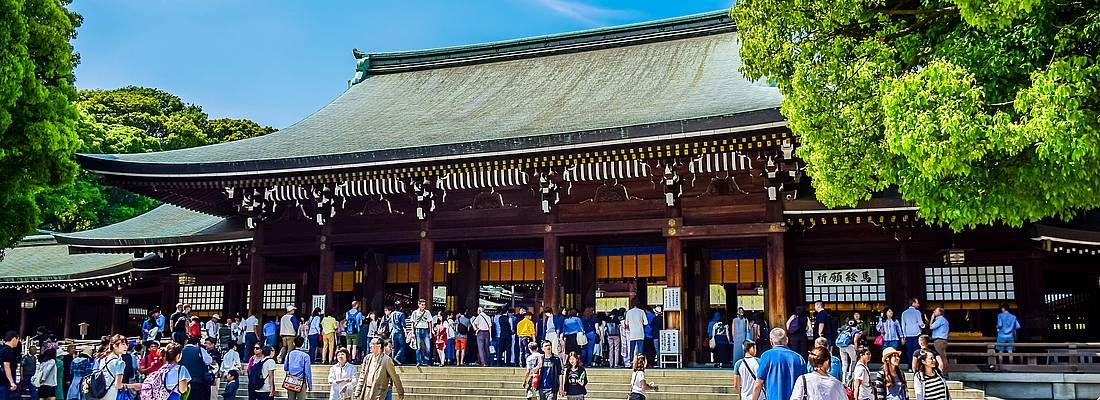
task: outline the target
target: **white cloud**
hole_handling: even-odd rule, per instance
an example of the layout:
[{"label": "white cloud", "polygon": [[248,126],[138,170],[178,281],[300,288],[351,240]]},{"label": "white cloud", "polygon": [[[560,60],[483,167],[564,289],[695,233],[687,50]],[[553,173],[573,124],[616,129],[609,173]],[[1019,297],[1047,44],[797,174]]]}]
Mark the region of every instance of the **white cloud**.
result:
[{"label": "white cloud", "polygon": [[614,19],[628,17],[630,12],[623,10],[619,10],[600,7],[569,0],[537,0],[533,1],[540,6],[551,11],[574,20],[593,27],[607,25],[607,19]]}]

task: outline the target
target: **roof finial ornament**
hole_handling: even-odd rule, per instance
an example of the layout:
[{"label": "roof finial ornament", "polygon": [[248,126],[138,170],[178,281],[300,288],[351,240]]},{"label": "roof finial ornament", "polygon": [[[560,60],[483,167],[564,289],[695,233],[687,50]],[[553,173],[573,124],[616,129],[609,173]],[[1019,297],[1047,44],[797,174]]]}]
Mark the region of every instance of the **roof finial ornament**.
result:
[{"label": "roof finial ornament", "polygon": [[356,59],[356,71],[354,77],[349,83],[349,87],[359,83],[366,79],[370,64],[370,55],[362,52],[357,49],[353,49],[353,55]]}]

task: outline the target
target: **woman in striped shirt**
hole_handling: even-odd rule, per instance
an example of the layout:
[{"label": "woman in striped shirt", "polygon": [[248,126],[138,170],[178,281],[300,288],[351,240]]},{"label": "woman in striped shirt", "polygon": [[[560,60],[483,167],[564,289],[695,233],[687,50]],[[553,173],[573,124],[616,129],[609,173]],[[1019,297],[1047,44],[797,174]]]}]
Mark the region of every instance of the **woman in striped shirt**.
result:
[{"label": "woman in striped shirt", "polygon": [[950,400],[950,395],[948,389],[946,380],[938,367],[938,362],[935,353],[927,351],[919,352],[920,356],[920,369],[914,373],[914,389],[917,400]]}]

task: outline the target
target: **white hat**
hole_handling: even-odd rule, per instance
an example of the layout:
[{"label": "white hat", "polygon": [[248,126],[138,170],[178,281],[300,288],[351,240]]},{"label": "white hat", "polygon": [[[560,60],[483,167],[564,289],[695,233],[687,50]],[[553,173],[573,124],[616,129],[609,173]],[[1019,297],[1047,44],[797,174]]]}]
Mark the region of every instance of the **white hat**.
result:
[{"label": "white hat", "polygon": [[211,316],[211,319],[220,319],[220,318],[219,314],[216,314],[216,313]]},{"label": "white hat", "polygon": [[288,311],[288,312],[296,310],[296,307],[293,305],[289,305],[286,307],[286,311]]}]

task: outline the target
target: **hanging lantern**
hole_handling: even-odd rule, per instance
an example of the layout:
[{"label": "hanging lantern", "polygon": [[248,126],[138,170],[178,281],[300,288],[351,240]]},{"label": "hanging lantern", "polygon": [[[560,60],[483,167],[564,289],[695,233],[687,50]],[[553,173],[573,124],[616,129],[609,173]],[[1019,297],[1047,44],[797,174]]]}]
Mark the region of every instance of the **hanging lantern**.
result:
[{"label": "hanging lantern", "polygon": [[22,300],[20,304],[21,308],[24,309],[33,309],[35,308],[37,303],[35,298],[27,298],[23,300]]},{"label": "hanging lantern", "polygon": [[194,286],[197,282],[197,278],[194,274],[189,274],[183,273],[185,274],[177,274],[179,286]]},{"label": "hanging lantern", "polygon": [[117,305],[126,305],[129,303],[129,299],[126,297],[119,295],[114,297],[114,304]]}]

